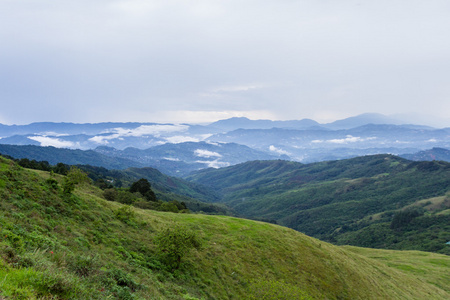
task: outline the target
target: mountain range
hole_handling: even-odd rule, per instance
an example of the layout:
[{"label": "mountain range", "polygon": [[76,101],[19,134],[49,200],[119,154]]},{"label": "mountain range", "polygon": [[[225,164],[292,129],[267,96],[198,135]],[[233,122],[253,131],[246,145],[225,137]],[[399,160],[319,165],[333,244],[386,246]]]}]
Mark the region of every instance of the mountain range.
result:
[{"label": "mountain range", "polygon": [[[194,171],[210,167],[219,168],[253,160],[283,159],[307,163],[348,158],[365,155],[390,154],[404,156],[412,159],[419,158],[448,160],[448,156],[431,154],[424,156],[416,153],[438,149],[446,150],[450,148],[450,128],[438,129],[420,125],[404,124],[397,120],[378,114],[365,114],[325,124],[308,119],[287,121],[251,120],[244,118],[232,118],[205,125],[192,124],[122,123],[76,124],[72,123],[34,123],[27,125],[0,125],[0,146],[12,145],[50,147],[73,150],[62,152],[52,148],[48,150],[51,154],[44,155],[45,150],[38,150],[42,155],[36,156],[36,147],[29,155],[25,150],[31,148],[0,148],[0,152],[18,158],[26,157],[31,159],[44,160],[54,163],[57,158],[61,162],[71,164],[91,164],[96,160],[96,165],[111,168],[144,167],[155,167],[167,174],[182,177]],[[79,149],[87,152],[82,155]]]}]

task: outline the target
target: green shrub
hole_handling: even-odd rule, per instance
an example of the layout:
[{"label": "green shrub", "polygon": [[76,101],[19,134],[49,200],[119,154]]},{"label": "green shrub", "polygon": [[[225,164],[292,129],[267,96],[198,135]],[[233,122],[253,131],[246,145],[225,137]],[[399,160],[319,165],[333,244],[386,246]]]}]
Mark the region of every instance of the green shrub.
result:
[{"label": "green shrub", "polygon": [[46,183],[51,189],[56,190],[58,189],[58,181],[57,181],[53,178],[51,177],[46,180]]},{"label": "green shrub", "polygon": [[135,223],[136,219],[136,215],[132,207],[128,205],[125,205],[123,206],[117,210],[116,210],[115,214],[117,218],[118,219],[127,224],[132,225]]},{"label": "green shrub", "polygon": [[196,232],[189,229],[185,226],[180,224],[173,224],[172,226],[168,227],[162,231],[158,234],[155,240],[157,247],[161,255],[164,262],[170,269],[175,270],[179,268],[181,264],[182,258],[186,255],[193,249],[201,249],[201,241]]}]

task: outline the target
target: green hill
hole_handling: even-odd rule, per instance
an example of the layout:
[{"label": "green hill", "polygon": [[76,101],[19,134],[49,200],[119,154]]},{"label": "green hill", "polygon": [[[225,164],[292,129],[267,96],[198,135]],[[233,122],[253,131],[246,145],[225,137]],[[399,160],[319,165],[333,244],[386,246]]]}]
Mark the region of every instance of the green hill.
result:
[{"label": "green hill", "polygon": [[438,161],[426,162],[414,162],[390,155],[376,155],[343,160],[306,164],[282,161],[257,161],[215,170],[211,169],[199,171],[187,179],[214,189],[223,195],[222,201],[244,217],[274,222],[297,230],[311,236],[334,243],[368,247],[433,251],[450,254],[450,246],[446,245],[450,238],[450,163]]},{"label": "green hill", "polygon": [[[64,176],[51,177],[50,173],[24,169],[11,161],[0,157],[0,298],[5,299],[392,299],[449,299],[448,272],[450,257],[441,255],[421,252],[399,252],[339,247],[311,238],[291,229],[271,224],[223,216],[167,213],[136,209],[103,199],[101,190],[87,183],[78,184],[72,193],[64,193],[62,188],[66,182]],[[158,245],[171,236],[170,229],[178,236],[195,238],[197,245],[183,255],[179,268],[170,263],[170,252],[160,252]]]}]

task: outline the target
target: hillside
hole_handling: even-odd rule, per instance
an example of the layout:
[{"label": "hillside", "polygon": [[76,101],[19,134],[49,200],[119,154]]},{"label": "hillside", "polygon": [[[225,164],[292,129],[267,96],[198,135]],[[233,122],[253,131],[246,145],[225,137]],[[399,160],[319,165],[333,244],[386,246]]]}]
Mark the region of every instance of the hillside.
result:
[{"label": "hillside", "polygon": [[244,217],[274,222],[297,230],[311,236],[338,244],[349,244],[368,247],[433,251],[450,254],[450,247],[445,244],[450,238],[450,163],[442,162],[413,162],[390,155],[375,155],[344,160],[307,164],[282,161],[256,161],[216,170],[210,169],[201,171],[189,177],[191,181],[209,186],[223,195],[222,201]]},{"label": "hillside", "polygon": [[438,160],[450,162],[450,150],[447,149],[434,147],[433,149],[417,152],[418,153],[400,155],[402,156],[402,157],[410,160],[419,161],[429,161]]},{"label": "hillside", "polygon": [[43,147],[32,145],[12,145],[0,144],[0,154],[7,155],[18,159],[23,158],[27,158],[31,160],[43,161],[47,161],[51,164],[63,163],[71,165],[85,164],[108,168],[109,169],[123,169],[131,167],[144,167],[144,165],[135,161],[122,158],[118,158],[107,156],[92,150],[85,151],[81,150],[64,149],[48,146],[50,147]]},{"label": "hillside", "polygon": [[[40,298],[79,299],[327,299],[420,299],[428,298],[447,299],[450,295],[448,276],[449,256],[418,252],[402,252],[401,259],[394,252],[334,246],[309,237],[290,229],[271,224],[222,216],[165,213],[136,209],[103,199],[100,190],[87,183],[78,184],[72,193],[64,193],[61,187],[65,181],[63,176],[52,177],[49,173],[24,169],[9,160],[0,157],[0,279],[0,297],[8,299],[36,299]],[[171,266],[167,252],[158,252],[158,244],[172,236],[167,233],[170,228],[175,228],[181,237],[191,236],[198,245],[183,256],[179,268]],[[409,266],[414,260],[414,267]]]}]

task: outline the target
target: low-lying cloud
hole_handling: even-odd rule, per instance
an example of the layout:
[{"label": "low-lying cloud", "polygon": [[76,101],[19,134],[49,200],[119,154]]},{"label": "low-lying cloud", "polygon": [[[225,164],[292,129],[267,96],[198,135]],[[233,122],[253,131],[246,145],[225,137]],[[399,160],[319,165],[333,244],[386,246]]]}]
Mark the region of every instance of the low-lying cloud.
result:
[{"label": "low-lying cloud", "polygon": [[273,145],[272,144],[269,148],[270,151],[273,152],[274,152],[280,155],[288,155],[289,157],[290,153],[289,152],[284,150],[280,148],[278,148]]},{"label": "low-lying cloud", "polygon": [[44,136],[31,136],[27,138],[36,141],[40,143],[40,146],[52,146],[58,148],[79,148],[79,144],[70,141],[66,141],[55,138]]},{"label": "low-lying cloud", "polygon": [[226,162],[222,162],[217,160],[212,160],[214,161],[196,161],[196,163],[200,163],[205,164],[209,167],[212,168],[220,168],[230,166],[230,163]]},{"label": "low-lying cloud", "polygon": [[121,138],[126,137],[135,137],[152,136],[159,137],[165,134],[172,134],[178,132],[184,132],[189,129],[189,125],[143,125],[133,129],[116,128],[103,132],[103,135],[94,136],[88,140],[100,144],[108,144],[109,140]]},{"label": "low-lying cloud", "polygon": [[194,154],[199,157],[208,158],[213,157],[217,157],[219,158],[223,156],[219,153],[207,150],[199,149],[198,149],[194,151]]},{"label": "low-lying cloud", "polygon": [[358,142],[362,142],[376,139],[375,137],[363,138],[359,137],[355,137],[351,135],[347,135],[345,138],[341,139],[320,140],[314,140],[310,143],[324,143],[341,144],[345,144]]}]

